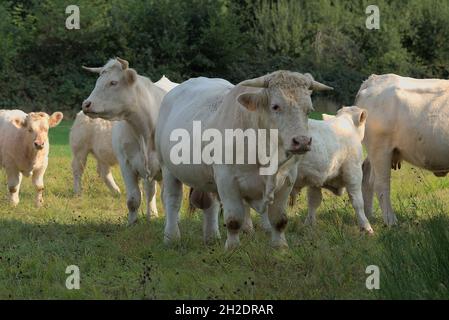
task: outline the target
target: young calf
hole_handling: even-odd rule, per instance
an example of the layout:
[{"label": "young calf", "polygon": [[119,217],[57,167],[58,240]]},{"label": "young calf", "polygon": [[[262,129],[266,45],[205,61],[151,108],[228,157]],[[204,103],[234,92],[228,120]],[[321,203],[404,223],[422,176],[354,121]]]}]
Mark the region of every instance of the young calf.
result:
[{"label": "young calf", "polygon": [[[361,187],[363,175],[362,171],[363,155],[362,142],[364,135],[367,112],[355,106],[353,107],[344,107],[338,111],[337,116],[323,115],[324,121],[309,120],[309,133],[312,138],[312,147],[310,151],[302,156],[298,164],[298,175],[290,197],[294,200],[303,187],[308,187],[308,216],[306,220],[306,224],[314,224],[316,220],[316,211],[322,200],[321,188],[325,188],[331,191],[336,195],[342,195],[344,187],[346,189],[357,215],[359,225],[361,229],[369,233],[373,233],[371,226],[364,213],[364,205]],[[267,228],[267,221],[264,215],[264,228]]]},{"label": "young calf", "polygon": [[118,161],[113,151],[112,144],[112,122],[98,118],[99,119],[92,119],[85,115],[81,110],[77,115],[70,132],[70,143],[73,156],[72,167],[74,182],[74,191],[76,195],[81,195],[81,180],[85,167],[88,155],[91,153],[97,161],[97,172],[103,180],[112,193],[116,194],[120,194],[120,190],[113,177],[111,171],[111,167],[117,165]]},{"label": "young calf", "polygon": [[49,149],[48,132],[49,128],[57,126],[61,121],[64,115],[60,112],[55,112],[50,117],[47,113],[41,112],[34,112],[27,114],[19,110],[0,110],[0,166],[6,170],[11,204],[15,206],[19,203],[19,191],[22,178],[22,175],[27,177],[32,176],[32,181],[37,191],[36,204],[39,208],[43,203],[43,195],[44,186],[43,177],[48,164],[48,157]]}]

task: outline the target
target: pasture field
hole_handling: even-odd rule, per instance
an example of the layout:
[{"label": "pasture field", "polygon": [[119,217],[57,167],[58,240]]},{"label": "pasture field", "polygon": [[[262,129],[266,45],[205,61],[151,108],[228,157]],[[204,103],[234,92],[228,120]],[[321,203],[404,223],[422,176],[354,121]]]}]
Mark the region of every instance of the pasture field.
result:
[{"label": "pasture field", "polygon": [[[113,198],[97,175],[94,162],[90,158],[83,182],[84,192],[81,198],[74,197],[72,192],[71,155],[67,137],[72,122],[64,121],[60,126],[50,131],[51,146],[49,167],[45,177],[45,206],[39,210],[34,207],[34,192],[29,179],[24,179],[21,192],[21,202],[17,208],[10,208],[6,195],[6,178],[4,172],[0,172],[0,299],[267,299],[449,299],[449,179],[435,177],[430,173],[404,165],[400,171],[393,172],[393,202],[400,223],[397,227],[387,228],[383,226],[379,208],[375,205],[376,217],[372,222],[375,233],[372,237],[360,233],[356,224],[356,218],[347,196],[337,198],[326,192],[317,216],[318,224],[314,229],[303,224],[307,209],[304,194],[298,199],[295,206],[289,209],[290,218],[286,235],[291,249],[281,252],[274,251],[269,244],[269,237],[259,227],[259,217],[253,212],[256,228],[255,235],[242,235],[242,246],[234,252],[224,252],[225,229],[221,227],[222,241],[208,248],[202,242],[201,219],[199,212],[187,213],[185,200],[180,225],[183,240],[178,245],[170,247],[163,246],[163,210],[159,197],[157,202],[162,215],[150,222],[146,221],[142,206],[138,224],[132,227],[126,227],[127,210],[124,196]],[[66,277],[65,270],[68,265],[78,265],[81,273],[80,290],[68,290],[65,286]],[[370,265],[378,265],[380,272],[380,289],[371,291],[366,288],[366,268]],[[114,176],[124,193],[125,189],[118,168],[114,168]]]}]

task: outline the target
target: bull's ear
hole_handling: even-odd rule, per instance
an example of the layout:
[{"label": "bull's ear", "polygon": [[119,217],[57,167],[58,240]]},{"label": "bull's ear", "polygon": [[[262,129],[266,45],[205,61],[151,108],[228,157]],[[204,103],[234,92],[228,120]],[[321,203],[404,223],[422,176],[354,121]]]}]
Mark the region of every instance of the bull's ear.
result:
[{"label": "bull's ear", "polygon": [[50,116],[49,121],[49,127],[51,127],[51,128],[56,126],[59,125],[63,118],[63,113],[61,112],[55,112]]},{"label": "bull's ear", "polygon": [[137,72],[133,69],[126,69],[125,72],[125,77],[126,81],[128,84],[132,84],[136,82],[137,78]]},{"label": "bull's ear", "polygon": [[364,110],[360,110],[360,112],[355,113],[353,116],[353,121],[355,126],[358,127],[362,125],[366,122],[367,116],[367,112]]},{"label": "bull's ear", "polygon": [[242,94],[238,96],[238,102],[250,111],[254,111],[257,109],[258,95],[257,93],[242,93]]},{"label": "bull's ear", "polygon": [[326,114],[322,114],[322,117],[324,121],[330,120],[336,117],[333,115]]},{"label": "bull's ear", "polygon": [[20,129],[27,126],[27,117],[25,118],[16,118],[12,119],[12,123],[16,128]]}]

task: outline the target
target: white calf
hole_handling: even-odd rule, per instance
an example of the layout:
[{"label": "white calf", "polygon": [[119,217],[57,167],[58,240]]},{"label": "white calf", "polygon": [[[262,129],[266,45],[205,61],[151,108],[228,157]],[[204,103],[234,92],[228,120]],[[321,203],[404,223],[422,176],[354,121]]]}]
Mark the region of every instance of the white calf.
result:
[{"label": "white calf", "polygon": [[[314,224],[316,220],[316,211],[322,200],[321,188],[325,188],[331,191],[336,195],[341,195],[345,187],[358,217],[358,222],[362,230],[373,233],[371,226],[364,213],[364,205],[362,193],[362,181],[363,175],[362,171],[363,155],[362,141],[364,136],[365,125],[367,114],[361,109],[356,107],[343,107],[335,116],[323,115],[324,121],[309,120],[309,133],[313,139],[311,151],[303,155],[298,164],[298,175],[291,196],[294,200],[303,187],[308,187],[308,214],[306,224]],[[265,230],[270,228],[266,215],[263,215],[263,222]]]}]

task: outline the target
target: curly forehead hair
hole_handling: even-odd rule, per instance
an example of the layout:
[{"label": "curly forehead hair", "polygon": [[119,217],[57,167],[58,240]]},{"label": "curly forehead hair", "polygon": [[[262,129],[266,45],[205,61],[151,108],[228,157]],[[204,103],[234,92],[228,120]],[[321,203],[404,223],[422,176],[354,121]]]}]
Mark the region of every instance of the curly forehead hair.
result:
[{"label": "curly forehead hair", "polygon": [[49,115],[44,112],[32,112],[28,114],[29,118],[31,118],[33,120],[39,120],[49,118]]},{"label": "curly forehead hair", "polygon": [[303,74],[295,72],[287,71],[283,70],[281,71],[277,71],[270,74],[266,76],[266,83],[268,88],[273,88],[294,89],[301,88],[301,87],[305,88],[309,88],[312,84],[313,78],[310,74]]}]

